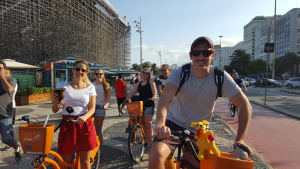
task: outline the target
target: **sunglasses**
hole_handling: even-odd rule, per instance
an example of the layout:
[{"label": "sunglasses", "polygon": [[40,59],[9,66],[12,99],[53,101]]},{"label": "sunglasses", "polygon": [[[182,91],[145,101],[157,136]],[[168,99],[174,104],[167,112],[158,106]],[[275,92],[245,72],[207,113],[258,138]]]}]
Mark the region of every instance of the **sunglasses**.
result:
[{"label": "sunglasses", "polygon": [[86,69],[82,69],[78,68],[79,67],[75,68],[75,69],[76,72],[80,72],[81,69],[81,73],[82,72],[86,72]]},{"label": "sunglasses", "polygon": [[213,53],[215,53],[213,51],[208,49],[209,50],[191,50],[190,54],[193,56],[197,57],[200,56],[201,53],[203,57],[208,57]]},{"label": "sunglasses", "polygon": [[96,76],[102,76],[102,73],[95,73]]},{"label": "sunglasses", "polygon": [[162,72],[166,72],[168,70],[166,69],[161,69]]},{"label": "sunglasses", "polygon": [[143,71],[142,74],[150,75],[149,74],[151,73]]}]

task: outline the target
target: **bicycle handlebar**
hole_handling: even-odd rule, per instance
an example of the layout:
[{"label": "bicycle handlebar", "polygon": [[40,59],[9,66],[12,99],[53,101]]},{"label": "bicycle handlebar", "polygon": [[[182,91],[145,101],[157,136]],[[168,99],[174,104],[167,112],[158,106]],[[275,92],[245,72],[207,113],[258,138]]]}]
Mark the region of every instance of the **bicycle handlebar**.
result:
[{"label": "bicycle handlebar", "polygon": [[186,145],[190,146],[190,147],[192,151],[193,157],[199,162],[201,161],[198,159],[198,155],[194,147],[190,138],[194,136],[194,132],[193,134],[192,132],[188,130],[183,130],[185,131],[171,131],[171,139],[179,141],[179,144],[174,146],[179,147],[178,154],[179,162],[180,160],[180,156],[181,150],[183,145],[188,146]]}]

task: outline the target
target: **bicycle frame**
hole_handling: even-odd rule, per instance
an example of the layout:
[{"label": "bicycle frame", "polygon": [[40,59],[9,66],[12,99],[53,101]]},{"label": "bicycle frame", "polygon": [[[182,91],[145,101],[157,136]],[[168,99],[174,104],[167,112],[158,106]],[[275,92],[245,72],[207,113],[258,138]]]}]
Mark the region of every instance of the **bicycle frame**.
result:
[{"label": "bicycle frame", "polygon": [[[164,165],[166,169],[180,169],[181,161],[181,155],[182,149],[185,143],[188,143],[191,147],[193,150],[193,156],[197,159],[198,159],[197,154],[193,145],[191,142],[191,140],[182,132],[179,137],[178,140],[179,140],[179,144],[175,147],[178,148],[177,157],[176,162],[174,157],[172,154],[172,157],[168,159],[164,162]],[[174,138],[178,136],[172,136]]]},{"label": "bicycle frame", "polygon": [[[80,169],[80,158],[79,156],[75,156],[77,157],[73,159],[72,163],[68,163],[64,161],[60,154],[52,150],[50,150],[50,152],[46,155],[41,155],[32,162],[33,166],[38,169],[41,168],[47,169],[46,168],[45,163],[47,163],[51,165],[54,169],[61,169],[61,167],[76,169]],[[92,150],[91,155],[91,166],[94,162],[94,159],[97,152],[100,146],[100,142],[97,136],[97,140],[98,146],[94,149]],[[48,155],[52,156],[59,161],[59,164],[54,160],[48,157],[44,157]]]},{"label": "bicycle frame", "polygon": [[[71,163],[67,163],[67,162],[63,160],[62,156],[58,153],[52,150],[50,150],[45,153],[46,154],[38,155],[32,163],[33,167],[37,169],[41,169],[41,168],[45,169],[47,168],[45,164],[49,164],[55,169],[60,169],[61,167],[65,168],[80,169],[80,159],[79,155],[76,156]],[[95,161],[95,158],[100,147],[100,142],[98,137],[97,135],[97,140],[98,146],[91,150],[90,161],[90,165],[93,165]],[[59,129],[60,126],[62,122],[55,128],[55,130],[53,131],[52,129],[52,134]],[[48,157],[48,155],[52,156],[56,159],[59,161],[57,162],[51,158]],[[28,119],[27,121],[28,125],[30,123]],[[51,145],[53,140],[52,141],[52,136],[51,139]]]}]

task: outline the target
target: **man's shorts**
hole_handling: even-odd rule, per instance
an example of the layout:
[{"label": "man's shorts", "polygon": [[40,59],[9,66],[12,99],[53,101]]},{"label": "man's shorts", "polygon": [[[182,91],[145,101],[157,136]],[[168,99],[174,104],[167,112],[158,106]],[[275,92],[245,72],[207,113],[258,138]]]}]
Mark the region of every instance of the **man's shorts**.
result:
[{"label": "man's shorts", "polygon": [[124,102],[126,99],[126,97],[122,98],[117,98],[117,101],[119,107],[123,102],[124,104]]},{"label": "man's shorts", "polygon": [[9,145],[13,145],[11,144],[15,141],[14,134],[13,126],[12,122],[12,118],[0,118],[0,132],[2,140],[3,143]]},{"label": "man's shorts", "polygon": [[[58,139],[58,153],[62,155],[72,155],[77,152],[84,151],[88,151],[92,150],[98,146],[97,141],[96,134],[93,121],[92,122],[92,118],[88,118],[84,123],[68,122],[63,122],[60,129]],[[78,116],[71,116],[71,118],[78,118]],[[68,118],[68,116],[63,116],[63,120],[64,119]]]},{"label": "man's shorts", "polygon": [[154,115],[154,107],[144,107],[143,110],[143,115]]},{"label": "man's shorts", "polygon": [[99,116],[104,117],[106,116],[106,112],[103,105],[97,105],[96,103],[96,106],[94,116],[98,116],[99,118]]},{"label": "man's shorts", "polygon": [[[185,144],[184,146],[183,155],[181,161],[181,167],[184,168],[195,169],[199,169],[200,167],[200,163],[194,158],[193,154],[192,149],[189,145],[190,144]],[[178,146],[178,142],[173,141],[168,139],[160,140],[155,137],[153,142],[161,142],[167,144],[171,151],[169,158],[171,158],[174,153],[176,146],[177,144]],[[182,131],[186,129],[182,127],[177,125],[171,121],[169,120],[166,121],[166,126],[170,128],[171,131]],[[198,148],[196,142],[197,141],[193,138],[190,138],[192,142],[194,149],[195,147],[196,152],[198,152]]]}]

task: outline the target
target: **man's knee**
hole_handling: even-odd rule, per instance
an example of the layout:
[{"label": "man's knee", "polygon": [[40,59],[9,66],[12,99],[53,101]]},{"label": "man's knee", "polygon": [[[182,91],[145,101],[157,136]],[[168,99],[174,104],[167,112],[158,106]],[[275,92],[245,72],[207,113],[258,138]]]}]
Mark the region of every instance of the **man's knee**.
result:
[{"label": "man's knee", "polygon": [[155,160],[161,161],[165,161],[169,155],[170,155],[171,151],[167,144],[159,142],[155,142],[157,143],[153,143],[151,147],[150,154],[150,159]]}]

